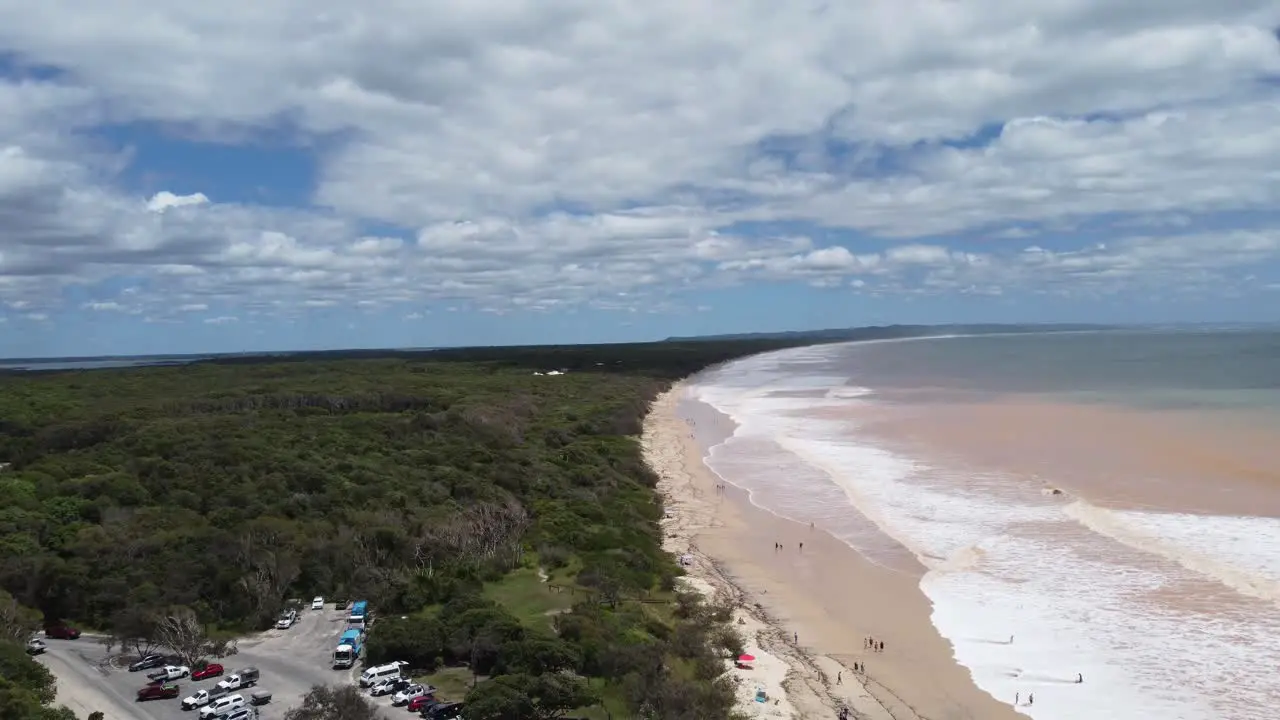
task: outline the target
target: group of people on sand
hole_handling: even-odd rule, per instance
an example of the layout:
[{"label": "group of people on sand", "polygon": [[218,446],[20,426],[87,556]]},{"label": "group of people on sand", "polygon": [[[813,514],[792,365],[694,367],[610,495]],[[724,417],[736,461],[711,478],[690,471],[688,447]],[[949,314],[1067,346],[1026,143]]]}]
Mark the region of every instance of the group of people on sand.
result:
[{"label": "group of people on sand", "polygon": [[864,649],[870,649],[875,652],[884,652],[884,641],[878,641],[874,638],[869,636],[864,639]]}]

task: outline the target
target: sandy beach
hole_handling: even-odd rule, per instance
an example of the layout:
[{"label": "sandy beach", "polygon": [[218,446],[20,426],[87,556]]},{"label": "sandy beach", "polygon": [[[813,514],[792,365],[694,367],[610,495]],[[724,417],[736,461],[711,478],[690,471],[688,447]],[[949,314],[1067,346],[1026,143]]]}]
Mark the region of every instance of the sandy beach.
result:
[{"label": "sandy beach", "polygon": [[[885,720],[965,718],[976,720],[1015,720],[1021,717],[1010,704],[997,702],[974,685],[967,671],[953,661],[952,647],[930,624],[931,607],[918,585],[924,568],[888,568],[874,564],[820,529],[789,521],[753,506],[745,493],[722,483],[703,463],[703,450],[732,431],[731,421],[706,405],[688,400],[679,384],[656,400],[645,422],[643,442],[646,459],[658,474],[668,513],[664,530],[668,550],[693,558],[686,582],[703,593],[731,597],[738,607],[738,620],[750,653],[757,658],[751,670],[731,669],[739,684],[740,711],[751,717],[834,718],[842,705],[850,709],[852,717]],[[867,648],[868,637],[885,644],[882,653]],[[769,695],[767,703],[754,702],[759,688]]]}]

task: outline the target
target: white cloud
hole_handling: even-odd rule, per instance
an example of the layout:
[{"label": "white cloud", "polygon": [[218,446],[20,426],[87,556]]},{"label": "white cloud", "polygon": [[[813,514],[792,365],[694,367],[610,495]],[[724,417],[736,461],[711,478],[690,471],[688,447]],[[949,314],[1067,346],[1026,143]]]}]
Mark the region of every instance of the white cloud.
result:
[{"label": "white cloud", "polygon": [[233,316],[219,316],[217,317],[208,318],[203,321],[205,324],[221,325],[238,322],[238,318]]},{"label": "white cloud", "polygon": [[169,208],[209,204],[209,199],[202,193],[179,196],[167,191],[162,191],[154,195],[147,203],[147,209],[153,212],[162,212]]},{"label": "white cloud", "polygon": [[127,310],[125,306],[119,303],[112,301],[107,301],[103,302],[88,302],[83,304],[82,308],[99,312],[115,311],[116,312],[123,312]]},{"label": "white cloud", "polygon": [[[51,80],[0,81],[0,297],[40,314],[61,304],[65,287],[127,276],[144,288],[126,300],[88,303],[86,310],[125,309],[159,319],[220,307],[245,317],[343,305],[371,307],[439,301],[491,310],[654,307],[683,289],[767,278],[882,292],[987,292],[999,287],[1127,287],[1180,273],[1192,279],[1277,260],[1270,229],[1239,230],[1226,213],[1273,213],[1280,199],[1280,104],[1263,78],[1280,76],[1276,6],[1271,0],[1020,3],[936,0],[709,4],[664,0],[610,4],[580,0],[431,0],[409,7],[395,0],[350,4],[236,0],[219,4],[0,0],[0,50],[23,62],[67,71]],[[162,124],[180,137],[241,143],[264,132],[316,151],[320,166],[311,206],[295,209],[216,202],[197,190],[129,193],[120,174],[135,158],[81,132],[104,122]],[[739,221],[807,221],[822,227],[762,233],[741,229]],[[945,236],[970,231],[990,238],[980,253]],[[1073,230],[1116,214],[1114,230]],[[842,230],[870,240],[841,246]],[[1033,243],[1058,250],[1020,253]]]}]

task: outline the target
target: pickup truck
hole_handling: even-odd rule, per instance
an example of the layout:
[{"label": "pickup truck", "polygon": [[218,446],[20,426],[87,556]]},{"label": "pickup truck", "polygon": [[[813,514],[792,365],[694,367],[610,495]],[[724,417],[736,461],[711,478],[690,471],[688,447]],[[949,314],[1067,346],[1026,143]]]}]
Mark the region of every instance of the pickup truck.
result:
[{"label": "pickup truck", "polygon": [[259,678],[259,673],[257,669],[252,667],[248,667],[238,670],[237,672],[230,675],[225,679],[217,683],[216,687],[228,691],[237,690],[255,685]]},{"label": "pickup truck", "polygon": [[293,610],[288,610],[281,615],[276,624],[276,629],[288,629],[293,625],[297,618],[297,613]]},{"label": "pickup truck", "polygon": [[69,626],[61,624],[50,625],[45,627],[45,633],[48,638],[73,640],[80,638],[81,632],[79,629]]},{"label": "pickup truck", "polygon": [[195,709],[206,705],[229,692],[230,691],[215,687],[209,690],[200,690],[189,696],[181,701],[181,707],[185,710]]},{"label": "pickup truck", "polygon": [[168,681],[188,677],[190,674],[190,669],[185,666],[177,666],[167,665],[147,675],[148,679]]},{"label": "pickup truck", "polygon": [[179,685],[172,683],[164,683],[160,684],[152,684],[142,688],[137,691],[137,701],[140,702],[148,700],[173,698],[178,696],[179,692]]}]

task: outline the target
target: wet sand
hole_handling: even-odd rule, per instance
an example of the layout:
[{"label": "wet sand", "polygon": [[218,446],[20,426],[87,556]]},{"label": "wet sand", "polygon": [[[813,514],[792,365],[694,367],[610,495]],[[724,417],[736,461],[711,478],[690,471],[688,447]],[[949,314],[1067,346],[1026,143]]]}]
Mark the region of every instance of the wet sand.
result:
[{"label": "wet sand", "polygon": [[[856,717],[883,720],[966,718],[977,720],[1012,720],[1021,717],[1009,704],[998,702],[975,686],[966,670],[954,662],[952,648],[930,623],[931,605],[919,588],[923,567],[890,569],[873,563],[820,529],[789,521],[753,506],[745,493],[725,485],[702,463],[704,448],[721,440],[732,428],[731,421],[706,405],[682,399],[680,385],[656,402],[645,425],[646,456],[662,478],[672,516],[667,533],[673,552],[690,552],[700,560],[693,573],[723,587],[768,628],[760,636],[762,650],[784,659],[790,668],[784,684],[791,718],[833,718],[838,704],[850,705]],[[864,646],[869,636],[885,644],[884,652],[873,652]],[[866,674],[853,672],[854,663],[865,664]]]}]

